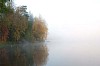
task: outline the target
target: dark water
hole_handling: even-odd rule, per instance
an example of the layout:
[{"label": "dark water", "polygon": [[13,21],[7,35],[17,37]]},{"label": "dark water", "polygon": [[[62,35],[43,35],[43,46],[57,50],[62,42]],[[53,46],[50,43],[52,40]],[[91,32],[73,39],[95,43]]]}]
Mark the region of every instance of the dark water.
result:
[{"label": "dark water", "polygon": [[15,45],[1,45],[0,48],[0,66],[43,66],[47,63],[48,55],[48,50],[46,45],[42,42],[41,43],[29,44],[23,44],[17,45],[19,44]]}]

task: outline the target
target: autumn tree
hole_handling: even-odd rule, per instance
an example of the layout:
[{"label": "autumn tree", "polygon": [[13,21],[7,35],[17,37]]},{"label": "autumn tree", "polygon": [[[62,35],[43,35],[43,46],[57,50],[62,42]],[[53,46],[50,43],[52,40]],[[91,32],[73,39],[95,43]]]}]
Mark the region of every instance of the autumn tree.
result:
[{"label": "autumn tree", "polygon": [[35,17],[34,20],[33,24],[32,29],[34,40],[41,40],[39,41],[44,40],[47,38],[47,32],[48,28],[47,30],[47,24],[46,26],[45,20],[43,20],[40,16],[39,18]]},{"label": "autumn tree", "polygon": [[[9,28],[8,27],[9,23],[10,22],[6,21],[6,17],[8,13],[13,13],[13,9],[10,5],[12,2],[11,0],[0,0],[0,42],[6,42],[8,37],[9,32]],[[8,4],[9,1],[9,5],[5,5]]]},{"label": "autumn tree", "polygon": [[13,3],[14,5],[13,0],[0,0],[0,43],[3,42],[11,41],[12,42],[16,42],[20,41],[24,39],[28,41],[32,41],[32,42],[36,40],[38,41],[43,40],[45,40],[47,37],[47,30],[48,32],[47,26],[45,22],[46,21],[41,18],[42,17],[37,18],[39,17],[35,17],[34,19],[32,13],[28,13],[27,10],[27,6],[20,6],[15,8],[13,5]]},{"label": "autumn tree", "polygon": [[30,42],[34,42],[34,40],[32,34],[32,30],[33,20],[34,20],[33,16],[31,12],[29,12],[28,16],[29,14],[28,18],[29,16],[28,21],[28,27],[25,33],[26,33],[25,38],[26,40]]},{"label": "autumn tree", "polygon": [[10,29],[11,33],[10,31],[11,35],[9,35],[9,38],[13,37],[12,38],[13,41],[17,41],[21,39],[25,36],[25,32],[28,26],[28,16],[26,16],[26,11],[25,13],[26,9],[24,9],[24,6],[20,6],[22,7],[17,7],[15,13],[13,13],[11,17],[14,18],[9,20],[12,21],[11,26],[10,24]]}]

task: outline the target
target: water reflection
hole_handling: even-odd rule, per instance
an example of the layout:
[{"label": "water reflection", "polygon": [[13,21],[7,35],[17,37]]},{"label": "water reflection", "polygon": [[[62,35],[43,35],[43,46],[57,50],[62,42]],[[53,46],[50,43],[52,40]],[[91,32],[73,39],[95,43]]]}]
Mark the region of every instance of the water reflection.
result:
[{"label": "water reflection", "polygon": [[48,54],[47,46],[44,44],[38,43],[34,43],[36,44],[27,44],[13,45],[9,46],[11,45],[1,46],[0,49],[0,66],[43,66],[45,63],[46,65]]}]

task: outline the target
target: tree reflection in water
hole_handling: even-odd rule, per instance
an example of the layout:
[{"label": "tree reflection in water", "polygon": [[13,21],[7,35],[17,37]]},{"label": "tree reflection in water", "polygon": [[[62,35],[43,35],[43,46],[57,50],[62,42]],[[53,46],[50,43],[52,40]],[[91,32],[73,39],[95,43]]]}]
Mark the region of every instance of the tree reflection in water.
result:
[{"label": "tree reflection in water", "polygon": [[0,49],[0,66],[42,66],[46,64],[48,55],[48,50],[46,45],[44,44],[37,43],[35,44],[27,44],[13,45],[9,46],[11,45],[2,46],[4,47],[1,46]]}]

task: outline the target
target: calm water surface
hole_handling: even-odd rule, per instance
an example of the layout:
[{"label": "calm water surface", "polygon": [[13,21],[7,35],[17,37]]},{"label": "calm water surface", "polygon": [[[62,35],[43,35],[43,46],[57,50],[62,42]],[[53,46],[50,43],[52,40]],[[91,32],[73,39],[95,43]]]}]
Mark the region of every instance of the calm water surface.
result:
[{"label": "calm water surface", "polygon": [[24,43],[26,44],[21,44],[17,45],[19,44],[15,45],[1,45],[0,48],[0,66],[44,66],[46,64],[48,56],[48,51],[47,47],[43,42],[39,42],[39,43],[32,44],[26,43],[28,44]]},{"label": "calm water surface", "polygon": [[49,38],[45,43],[43,42],[39,42],[38,44],[38,42],[34,44],[29,44],[25,43],[27,44],[12,45],[8,45],[2,46],[1,44],[0,49],[0,66],[100,66],[100,46],[99,41],[93,40],[73,40],[65,38],[59,37],[55,36],[57,37]]},{"label": "calm water surface", "polygon": [[48,61],[46,66],[100,66],[100,42],[96,40],[75,40],[77,39],[73,40],[72,38],[72,40],[67,38],[57,37],[57,36],[53,38],[48,39],[51,41],[47,43],[47,44],[49,51]]}]

